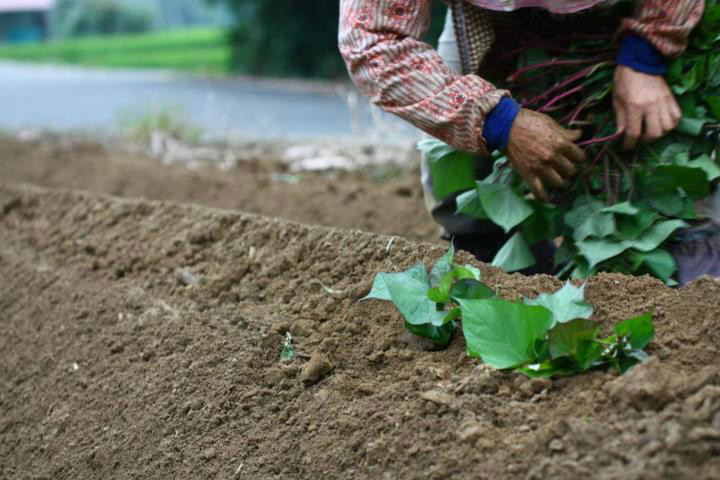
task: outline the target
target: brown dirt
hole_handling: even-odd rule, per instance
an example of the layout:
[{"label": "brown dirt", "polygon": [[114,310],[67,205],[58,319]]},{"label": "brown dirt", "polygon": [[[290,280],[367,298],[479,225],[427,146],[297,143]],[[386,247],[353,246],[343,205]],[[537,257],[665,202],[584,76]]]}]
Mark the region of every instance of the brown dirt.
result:
[{"label": "brown dirt", "polygon": [[67,188],[94,191],[124,197],[191,203],[220,208],[237,209],[306,223],[362,230],[400,236],[414,240],[437,241],[438,229],[426,212],[422,198],[418,171],[409,169],[389,172],[378,171],[362,173],[335,172],[331,174],[302,174],[298,185],[276,180],[278,176],[286,173],[286,167],[271,154],[262,155],[251,151],[243,156],[239,167],[226,172],[208,166],[192,172],[183,166],[165,166],[155,159],[142,155],[107,149],[97,143],[62,139],[46,139],[25,142],[0,137],[0,180],[24,182],[52,188]]},{"label": "brown dirt", "polygon": [[[657,333],[649,360],[622,378],[603,371],[555,381],[531,381],[518,374],[494,371],[465,356],[462,337],[445,352],[427,352],[404,337],[400,315],[384,302],[356,302],[366,293],[377,270],[396,271],[420,259],[429,263],[442,253],[441,246],[398,239],[387,253],[388,236],[309,226],[237,212],[6,184],[0,186],[0,463],[0,479],[172,478],[267,479],[327,478],[598,479],[717,478],[720,471],[720,334],[718,329],[720,281],[704,279],[678,292],[648,278],[602,275],[589,281],[587,292],[598,319],[608,323],[655,308]],[[485,279],[509,298],[552,290],[561,282],[546,276],[527,278],[481,266]],[[278,362],[284,332],[293,334],[298,354],[289,366]]]}]

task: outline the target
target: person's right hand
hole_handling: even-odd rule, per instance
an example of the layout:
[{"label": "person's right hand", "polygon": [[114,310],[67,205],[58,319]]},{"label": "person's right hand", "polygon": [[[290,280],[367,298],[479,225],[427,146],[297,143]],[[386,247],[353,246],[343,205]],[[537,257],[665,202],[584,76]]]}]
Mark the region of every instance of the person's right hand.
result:
[{"label": "person's right hand", "polygon": [[576,166],[586,160],[586,156],[583,150],[574,143],[581,135],[581,130],[568,130],[559,125],[547,115],[523,108],[519,112],[514,121],[509,138],[507,150],[507,156],[512,167],[525,181],[537,200],[548,203],[549,199],[544,187],[544,182],[557,186],[562,186],[565,181],[573,176],[577,171]]}]

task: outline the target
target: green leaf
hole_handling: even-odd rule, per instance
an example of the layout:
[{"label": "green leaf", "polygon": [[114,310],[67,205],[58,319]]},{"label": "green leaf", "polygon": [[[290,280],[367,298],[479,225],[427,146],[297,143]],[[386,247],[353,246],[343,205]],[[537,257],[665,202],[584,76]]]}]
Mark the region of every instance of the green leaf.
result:
[{"label": "green leaf", "polygon": [[587,239],[576,244],[581,255],[587,259],[590,269],[602,262],[620,254],[632,246],[633,242],[629,240],[605,239]]},{"label": "green leaf", "polygon": [[708,154],[704,154],[686,164],[692,168],[697,168],[703,170],[707,175],[708,180],[712,181],[720,177],[720,168],[715,161],[714,162]]},{"label": "green leaf", "polygon": [[720,120],[720,96],[707,96],[705,99],[711,113],[716,120]]},{"label": "green leaf", "polygon": [[639,261],[643,265],[655,276],[667,284],[670,281],[677,268],[674,257],[667,251],[661,249],[657,249],[646,253],[638,253]]},{"label": "green leaf", "polygon": [[668,216],[678,216],[682,212],[684,205],[683,197],[676,191],[668,192],[658,193],[650,197],[648,201],[651,206],[661,213]]},{"label": "green leaf", "polygon": [[521,197],[513,190],[511,186],[504,184],[488,184],[480,182],[476,182],[476,188],[480,202],[488,217],[496,224],[502,227],[506,233],[529,217],[533,213],[533,209],[526,200]]},{"label": "green leaf", "polygon": [[457,152],[457,149],[435,138],[422,138],[417,144],[417,149],[426,156],[429,161],[435,161],[453,153]]},{"label": "green leaf", "polygon": [[460,319],[461,317],[461,309],[459,308],[454,308],[446,312],[446,317],[445,315],[444,321],[446,324],[454,320]]},{"label": "green leaf", "polygon": [[500,268],[507,272],[512,272],[528,268],[534,265],[536,260],[533,254],[525,242],[521,234],[518,232],[513,235],[503,246],[497,253],[492,262],[493,266]]},{"label": "green leaf", "polygon": [[431,324],[437,326],[443,325],[445,313],[437,310],[436,303],[428,299],[428,292],[430,288],[428,275],[424,265],[420,263],[406,271],[398,273],[380,273],[377,277],[371,293],[362,300],[374,298],[385,300],[391,300],[401,313],[407,322],[414,325]]},{"label": "green leaf", "polygon": [[390,274],[380,272],[382,273],[377,274],[374,280],[370,293],[365,297],[360,300],[377,299],[382,300],[391,301],[391,297],[385,280],[385,276]]},{"label": "green leaf", "polygon": [[583,257],[579,256],[574,259],[575,267],[571,273],[569,278],[577,280],[585,279],[597,273],[594,268],[591,268],[587,262]]},{"label": "green leaf", "polygon": [[647,358],[647,354],[641,350],[633,349],[625,350],[625,349],[620,352],[616,366],[619,372],[623,374],[630,370],[633,367]]},{"label": "green leaf", "polygon": [[451,321],[443,325],[437,326],[428,324],[420,325],[415,325],[405,322],[405,329],[415,335],[429,339],[439,346],[444,347],[448,345],[452,337],[454,329],[456,328],[454,322]]},{"label": "green leaf", "polygon": [[548,332],[548,342],[550,355],[554,359],[566,356],[570,358],[578,367],[580,371],[585,371],[601,358],[602,354],[602,349],[595,341],[596,336],[602,326],[597,322],[582,318],[578,318],[568,322],[558,324]]},{"label": "green leaf", "polygon": [[518,369],[518,371],[526,375],[531,378],[549,378],[567,376],[573,375],[579,373],[577,368],[568,362],[563,362],[556,360],[546,360],[546,361]]},{"label": "green leaf", "polygon": [[454,272],[458,280],[469,279],[473,279],[479,281],[481,280],[481,273],[480,269],[470,264],[467,264],[463,266],[453,265]]},{"label": "green leaf", "polygon": [[532,215],[522,222],[521,226],[521,230],[523,237],[528,245],[533,245],[548,239],[557,237],[559,232],[562,227],[560,223],[562,216],[561,210],[553,205],[542,204],[534,200],[527,201],[535,211]]},{"label": "green leaf", "polygon": [[476,280],[472,279],[461,279],[452,288],[449,296],[456,300],[461,299],[482,299],[491,298],[497,296],[491,288]]},{"label": "green leaf", "polygon": [[590,217],[603,209],[603,204],[595,199],[589,200],[584,196],[580,196],[575,199],[572,209],[567,212],[564,218],[565,223],[574,229],[577,229]]},{"label": "green leaf", "polygon": [[706,119],[690,118],[683,116],[680,121],[676,129],[679,132],[688,135],[696,137],[700,135],[704,126],[709,121]]},{"label": "green leaf", "polygon": [[293,338],[290,332],[286,332],[286,336],[283,343],[283,348],[280,355],[280,362],[288,363],[292,361],[295,355],[295,351],[294,347],[292,343]]},{"label": "green leaf", "polygon": [[463,329],[467,345],[468,355],[482,358],[484,362],[496,368],[502,369],[515,367],[532,362],[535,357],[535,341],[545,338],[547,331],[552,323],[552,313],[543,307],[525,305],[497,299],[477,300],[457,299],[462,311]]},{"label": "green leaf", "polygon": [[675,220],[669,220],[658,223],[654,225],[647,230],[636,240],[632,242],[628,242],[632,248],[644,252],[649,252],[659,247],[664,241],[668,239],[673,232],[678,229],[686,227],[689,225],[682,220],[677,219]]},{"label": "green leaf", "polygon": [[527,305],[536,305],[545,307],[552,312],[552,318],[553,322],[551,327],[558,323],[563,323],[568,322],[574,319],[589,319],[593,312],[592,306],[585,302],[584,297],[585,284],[580,287],[576,287],[567,281],[564,286],[556,292],[551,294],[545,293],[541,293],[536,299],[525,299],[524,303]]},{"label": "green leaf", "polygon": [[[659,155],[662,163],[678,163],[678,160],[689,156],[690,146],[684,143],[670,143],[664,148],[663,148]],[[651,146],[645,146],[645,149],[654,150],[656,143]]]},{"label": "green leaf", "polygon": [[602,238],[606,237],[614,233],[616,229],[615,219],[612,213],[594,212],[574,230],[573,237],[576,241],[581,241],[589,237]]},{"label": "green leaf", "polygon": [[450,271],[443,276],[435,287],[429,289],[427,293],[428,299],[436,303],[443,304],[448,302],[450,297],[450,291],[453,285],[455,279],[454,272]]},{"label": "green leaf", "polygon": [[694,168],[686,166],[670,165],[660,165],[652,171],[645,173],[641,178],[642,187],[648,196],[659,193],[676,192],[678,188],[682,188],[685,192],[693,198],[698,199],[706,196],[709,192],[709,187],[707,174],[701,168]]},{"label": "green leaf", "polygon": [[451,241],[448,251],[442,256],[438,260],[431,269],[430,276],[430,285],[433,287],[437,286],[445,276],[453,270],[453,261],[455,253],[454,246]]},{"label": "green leaf", "polygon": [[418,149],[427,156],[431,174],[434,194],[439,199],[443,199],[455,193],[471,189],[475,186],[475,160],[471,154],[459,151],[436,139],[423,139],[418,144]]},{"label": "green leaf", "polygon": [[604,208],[601,211],[604,213],[613,213],[625,215],[636,215],[640,210],[629,202],[625,201],[627,202],[618,203],[614,205]]},{"label": "green leaf", "polygon": [[459,195],[456,199],[456,203],[457,207],[456,214],[465,214],[478,219],[487,219],[488,217],[480,202],[479,196],[477,190],[473,189]]},{"label": "green leaf", "polygon": [[630,346],[634,349],[643,349],[653,340],[654,332],[653,315],[651,311],[640,316],[625,320],[617,324],[614,328],[615,333],[621,337],[627,337]]}]

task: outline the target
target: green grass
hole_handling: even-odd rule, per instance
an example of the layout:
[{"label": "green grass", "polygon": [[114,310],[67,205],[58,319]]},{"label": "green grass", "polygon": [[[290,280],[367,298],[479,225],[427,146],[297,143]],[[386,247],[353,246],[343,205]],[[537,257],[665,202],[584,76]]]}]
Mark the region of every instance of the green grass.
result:
[{"label": "green grass", "polygon": [[143,34],[90,37],[42,43],[0,47],[0,58],[22,61],[63,63],[114,68],[153,68],[212,73],[227,73],[230,67],[231,49],[225,32],[221,29],[213,28],[193,28],[187,29]]}]

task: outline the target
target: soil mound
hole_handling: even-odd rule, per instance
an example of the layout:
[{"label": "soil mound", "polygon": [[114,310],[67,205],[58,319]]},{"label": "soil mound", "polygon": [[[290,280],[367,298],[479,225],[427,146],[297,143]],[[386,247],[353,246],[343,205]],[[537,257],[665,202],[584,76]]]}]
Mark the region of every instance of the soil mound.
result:
[{"label": "soil mound", "polygon": [[[682,290],[672,290],[651,279],[604,275],[589,280],[587,292],[598,319],[610,323],[655,308],[657,335],[649,350],[651,358],[622,378],[603,371],[557,381],[529,380],[518,374],[495,371],[465,356],[462,337],[444,352],[429,352],[404,334],[401,319],[391,306],[378,302],[357,302],[369,289],[375,272],[400,270],[421,259],[429,263],[442,253],[442,247],[372,234],[307,226],[248,214],[156,202],[125,200],[92,194],[4,184],[0,192],[0,479],[174,478],[271,479],[318,478],[524,478],[528,479],[715,478],[720,470],[720,329],[720,281],[703,279]],[[508,298],[556,289],[562,284],[551,277],[508,275],[481,264],[485,280]],[[281,363],[279,357],[287,331],[292,334],[297,354],[290,364]]]},{"label": "soil mound", "polygon": [[198,162],[198,169],[192,170],[182,165],[164,165],[157,159],[106,148],[96,143],[49,138],[35,141],[20,141],[9,138],[0,138],[0,174],[3,181],[24,182],[46,187],[86,190],[130,198],[143,198],[241,210],[305,223],[353,229],[400,236],[414,240],[437,241],[439,229],[425,210],[418,172],[413,169],[393,169],[387,172],[379,168],[369,171],[290,174],[287,165],[280,160],[276,152],[248,148],[238,153],[237,166],[223,172],[210,162]]}]

